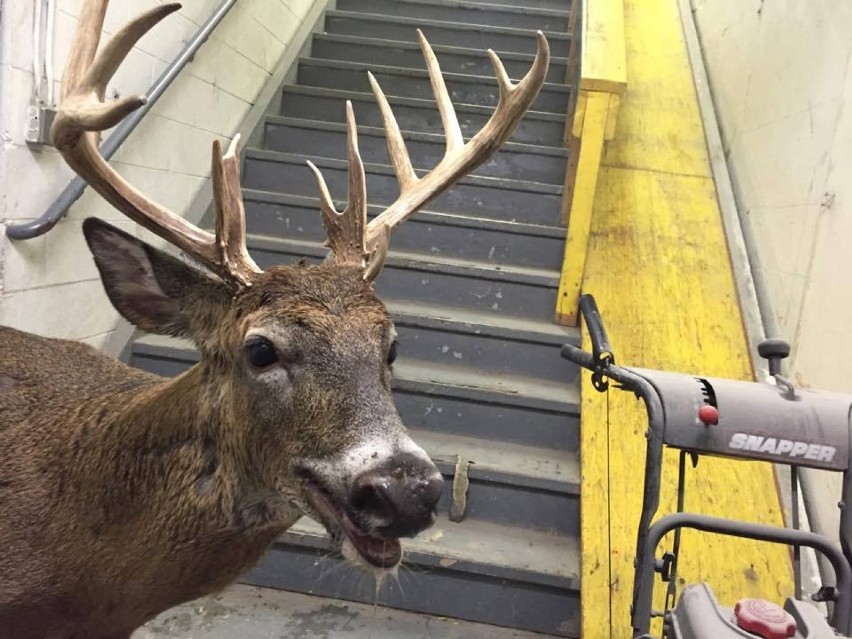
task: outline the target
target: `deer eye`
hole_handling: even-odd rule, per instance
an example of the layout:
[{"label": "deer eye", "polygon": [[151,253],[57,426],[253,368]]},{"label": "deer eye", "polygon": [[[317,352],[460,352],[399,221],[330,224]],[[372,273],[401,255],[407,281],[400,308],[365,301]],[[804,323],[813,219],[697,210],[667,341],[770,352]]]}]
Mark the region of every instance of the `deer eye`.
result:
[{"label": "deer eye", "polygon": [[259,369],[266,368],[278,362],[279,358],[274,346],[269,340],[263,337],[254,337],[245,343],[245,350],[247,358],[252,366]]},{"label": "deer eye", "polygon": [[392,365],[395,360],[397,356],[397,349],[398,343],[395,339],[391,344],[388,351],[387,358],[387,364]]}]

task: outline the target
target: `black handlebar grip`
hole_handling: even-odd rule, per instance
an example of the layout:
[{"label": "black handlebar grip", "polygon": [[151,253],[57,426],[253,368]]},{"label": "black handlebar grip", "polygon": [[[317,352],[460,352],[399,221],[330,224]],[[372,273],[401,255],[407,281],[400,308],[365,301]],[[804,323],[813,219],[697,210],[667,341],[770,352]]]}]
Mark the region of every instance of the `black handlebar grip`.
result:
[{"label": "black handlebar grip", "polygon": [[564,344],[561,348],[561,357],[570,361],[584,368],[591,370],[595,370],[595,360],[592,354],[588,353],[577,347],[571,344]]},{"label": "black handlebar grip", "polygon": [[591,294],[585,294],[581,296],[579,303],[580,310],[587,327],[592,342],[594,361],[600,361],[606,358],[612,361],[613,355],[598,307],[594,298]]}]

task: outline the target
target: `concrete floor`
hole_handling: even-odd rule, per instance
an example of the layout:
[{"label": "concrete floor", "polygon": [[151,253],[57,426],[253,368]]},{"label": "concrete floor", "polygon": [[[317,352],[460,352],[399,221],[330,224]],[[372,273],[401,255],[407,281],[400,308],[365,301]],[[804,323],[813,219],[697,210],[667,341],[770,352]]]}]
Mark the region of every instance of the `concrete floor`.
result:
[{"label": "concrete floor", "polygon": [[387,608],[241,585],[235,585],[218,595],[205,598],[176,607],[162,614],[134,634],[133,639],[356,639],[543,639],[544,635],[395,610]]}]

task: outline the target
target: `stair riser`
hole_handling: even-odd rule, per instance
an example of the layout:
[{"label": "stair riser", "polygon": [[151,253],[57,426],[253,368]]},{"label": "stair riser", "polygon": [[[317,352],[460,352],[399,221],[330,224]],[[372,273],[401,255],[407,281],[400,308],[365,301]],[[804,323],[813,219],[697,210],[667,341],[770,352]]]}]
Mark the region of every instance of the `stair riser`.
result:
[{"label": "stair riser", "polygon": [[[447,258],[478,261],[484,263],[558,270],[561,265],[564,237],[535,236],[433,223],[415,215],[403,224],[394,232],[391,246],[394,251]],[[251,233],[270,236],[280,236],[288,239],[313,241],[319,243],[325,241],[326,233],[322,225],[318,205],[311,208],[293,205],[259,202],[248,200],[246,204],[247,227]]]},{"label": "stair riser", "polygon": [[[578,496],[495,483],[476,479],[473,475],[477,468],[473,464],[470,471],[470,483],[468,488],[465,514],[466,518],[488,521],[499,524],[519,527],[575,537],[579,536],[579,500]],[[452,474],[445,474],[444,491],[438,506],[439,513],[445,515],[450,511],[453,478]],[[435,459],[436,463],[445,467],[443,459]],[[459,450],[460,455],[465,455],[465,450]]]},{"label": "stair riser", "polygon": [[569,25],[569,15],[567,11],[559,15],[539,15],[491,8],[484,4],[480,7],[461,7],[448,4],[403,3],[392,0],[337,0],[337,10],[397,17],[414,18],[478,25],[549,31],[563,33],[567,32]]},{"label": "stair riser", "polygon": [[[561,196],[556,194],[535,193],[462,182],[457,184],[428,204],[432,211],[505,221],[544,225],[558,225],[560,217]],[[318,195],[316,179],[307,164],[249,157],[244,164],[243,184],[246,188],[313,197]],[[367,189],[368,201],[375,205],[389,205],[398,197],[399,188],[396,176],[367,170]],[[339,200],[345,199],[348,188],[348,174],[343,166],[320,167],[332,196]]]},{"label": "stair riser", "polygon": [[[448,397],[438,392],[411,388],[410,383],[402,382],[406,389],[394,388],[394,399],[397,409],[407,427],[420,430],[509,442],[563,450],[576,451],[579,446],[579,415],[522,408],[503,404]],[[132,365],[166,377],[174,377],[189,368],[196,361],[179,354],[175,360],[134,351],[131,361]]]},{"label": "stair riser", "polygon": [[[285,90],[282,95],[281,115],[338,123],[345,122],[345,102],[340,97],[307,95],[298,93],[290,93]],[[565,121],[534,119],[528,115],[521,120],[511,140],[520,143],[551,146],[560,142],[565,126]],[[397,104],[392,104],[394,113],[401,129],[405,131],[420,131],[430,133],[443,133],[443,128],[438,110],[434,106],[420,107]],[[358,123],[365,126],[383,127],[383,122],[380,112],[373,101],[356,100],[354,104]],[[457,112],[462,133],[467,140],[481,130],[488,120],[490,113],[472,113],[461,110]]]},{"label": "stair riser", "polygon": [[448,397],[425,389],[409,391],[407,383],[405,389],[396,388],[394,392],[395,404],[407,427],[420,430],[479,438],[491,441],[502,441],[558,450],[577,451],[579,446],[579,415],[537,410],[496,403],[489,403],[454,397]]},{"label": "stair riser", "polygon": [[[337,69],[327,66],[317,66],[309,64],[300,64],[298,72],[298,81],[300,85],[357,91],[366,93],[372,91],[366,71],[361,69]],[[404,97],[428,100],[433,99],[433,91],[428,77],[409,76],[383,72],[381,68],[373,68],[372,72],[384,92],[388,96]],[[446,84],[454,104],[467,104],[491,107],[496,107],[499,97],[499,88],[496,80],[489,78],[481,82],[459,81],[447,77]],[[551,86],[542,89],[531,108],[535,111],[562,114],[567,114],[569,94],[563,87],[555,88]]]},{"label": "stair riser", "polygon": [[[432,45],[458,46],[461,39],[466,48],[483,49],[492,49],[498,52],[502,51],[535,54],[537,49],[536,39],[532,31],[521,34],[496,33],[485,31],[452,29],[435,26],[424,27],[424,34]],[[344,17],[328,15],[325,24],[327,32],[348,35],[395,40],[406,42],[416,42],[416,26],[412,24],[400,24],[389,22],[378,22],[365,17]],[[560,38],[550,37],[549,42],[552,56],[567,57],[570,45],[568,38]]]},{"label": "stair riser", "polygon": [[327,550],[276,544],[253,570],[241,580],[245,583],[369,603],[374,603],[431,614],[512,627],[566,637],[579,637],[579,593],[573,590],[553,588],[512,580],[494,578],[436,566],[413,566],[400,569],[397,579],[387,579],[378,594],[373,578],[348,565],[337,555],[329,556]]},{"label": "stair riser", "polygon": [[468,333],[462,333],[419,326],[405,318],[395,322],[399,338],[399,355],[410,359],[442,365],[457,366],[478,371],[490,375],[514,375],[540,378],[572,384],[577,382],[578,368],[568,363],[559,356],[560,345],[535,343]]},{"label": "stair riser", "polygon": [[[312,57],[320,59],[343,60],[362,63],[371,67],[390,64],[393,66],[417,69],[425,68],[423,56],[419,49],[389,45],[384,42],[341,42],[317,37],[314,41],[311,51]],[[442,71],[446,73],[456,73],[488,77],[493,76],[493,68],[488,57],[481,53],[448,53],[444,51],[436,51]],[[502,61],[510,78],[516,81],[523,77],[529,70],[532,61],[522,61],[504,57]],[[552,83],[565,83],[567,75],[566,63],[557,60],[551,60],[546,80]]]},{"label": "stair riser", "polygon": [[[346,159],[346,135],[345,131],[302,127],[269,122],[265,128],[265,148],[282,152],[299,153],[311,158],[327,158]],[[544,183],[561,186],[564,180],[567,158],[536,153],[513,152],[503,149],[494,155],[493,159],[477,169],[473,174],[483,176]],[[426,141],[411,138],[405,141],[415,167],[427,169],[438,165],[445,152],[445,143],[442,135],[441,139]],[[368,163],[391,164],[386,139],[383,135],[368,134],[361,132],[358,139],[362,159]],[[360,111],[356,111],[356,116],[360,120]]]},{"label": "stair riser", "polygon": [[[557,289],[557,282],[547,286],[518,282],[499,282],[484,278],[479,272],[437,272],[414,263],[399,263],[392,260],[385,264],[383,271],[376,281],[377,292],[383,300],[411,303],[422,303],[483,312],[491,311],[514,317],[551,321]],[[280,250],[272,251],[257,249],[251,251],[253,258],[262,268],[291,263],[306,257],[303,252],[291,252],[285,247]],[[319,263],[319,258],[307,257],[309,262]]]}]

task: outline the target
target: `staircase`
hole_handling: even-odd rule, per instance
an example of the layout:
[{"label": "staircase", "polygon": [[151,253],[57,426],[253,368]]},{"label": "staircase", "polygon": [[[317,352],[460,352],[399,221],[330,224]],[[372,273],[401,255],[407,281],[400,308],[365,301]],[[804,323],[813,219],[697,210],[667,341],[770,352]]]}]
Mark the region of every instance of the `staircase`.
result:
[{"label": "staircase", "polygon": [[[399,336],[399,358],[394,366],[396,406],[415,439],[433,456],[447,479],[438,524],[406,545],[405,567],[377,591],[373,581],[329,555],[327,540],[320,526],[304,518],[284,536],[245,579],[247,583],[365,602],[375,601],[393,607],[567,637],[579,637],[579,536],[578,371],[558,357],[561,343],[577,340],[577,332],[552,324],[565,232],[559,221],[566,156],[561,144],[571,90],[564,84],[569,43],[569,0],[495,0],[485,3],[451,0],[337,0],[337,8],[326,12],[324,32],[314,36],[309,56],[300,60],[295,83],[282,86],[279,109],[265,118],[259,146],[246,151],[243,178],[250,251],[262,268],[304,257],[318,262],[326,255],[315,181],[304,160],[314,160],[337,198],[346,194],[344,100],[352,100],[359,124],[359,143],[366,167],[371,217],[399,194],[378,113],[364,70],[371,69],[390,99],[416,168],[429,169],[443,156],[443,132],[415,35],[420,27],[435,48],[466,137],[481,129],[496,103],[497,89],[485,48],[497,51],[515,81],[529,69],[535,50],[534,29],[546,32],[553,56],[547,84],[511,141],[493,159],[398,228],[377,287],[394,318]],[[163,375],[175,375],[196,361],[196,352],[171,339],[140,335],[131,346],[132,364]],[[447,519],[456,479],[456,507],[466,509],[460,524]]]}]

